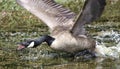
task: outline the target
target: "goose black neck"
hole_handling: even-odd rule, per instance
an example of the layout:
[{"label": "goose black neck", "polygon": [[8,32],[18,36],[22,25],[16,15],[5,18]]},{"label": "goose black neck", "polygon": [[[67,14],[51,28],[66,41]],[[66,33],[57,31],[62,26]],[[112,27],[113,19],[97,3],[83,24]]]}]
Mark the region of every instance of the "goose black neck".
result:
[{"label": "goose black neck", "polygon": [[39,38],[35,40],[35,47],[36,47],[42,43],[43,42],[45,42],[50,46],[55,39],[55,38],[52,37],[47,35],[43,35],[45,36],[42,36]]}]

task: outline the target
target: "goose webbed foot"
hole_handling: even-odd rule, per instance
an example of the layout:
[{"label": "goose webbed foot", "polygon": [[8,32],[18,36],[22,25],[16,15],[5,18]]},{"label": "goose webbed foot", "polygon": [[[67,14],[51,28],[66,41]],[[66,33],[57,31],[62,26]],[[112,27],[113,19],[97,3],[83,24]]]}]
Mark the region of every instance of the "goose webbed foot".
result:
[{"label": "goose webbed foot", "polygon": [[81,57],[85,59],[89,59],[96,58],[96,56],[94,52],[90,52],[89,50],[84,50],[82,51],[81,51],[74,55],[76,56],[73,57],[78,58],[76,57]]}]

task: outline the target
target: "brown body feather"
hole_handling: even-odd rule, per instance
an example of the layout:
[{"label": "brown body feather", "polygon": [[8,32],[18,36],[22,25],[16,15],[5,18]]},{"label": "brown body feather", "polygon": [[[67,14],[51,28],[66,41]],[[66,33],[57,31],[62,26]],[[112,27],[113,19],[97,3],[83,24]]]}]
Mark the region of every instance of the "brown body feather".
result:
[{"label": "brown body feather", "polygon": [[[54,42],[52,43],[50,47],[56,50],[63,51],[67,52],[72,53],[78,52],[82,50],[87,49],[90,51],[94,52],[95,46],[96,46],[96,42],[91,38],[84,35],[74,36],[69,32],[69,30],[61,28],[60,26],[60,28],[56,27],[58,28],[54,31],[53,31],[51,36],[55,38]],[[58,32],[59,30],[59,34]]]}]

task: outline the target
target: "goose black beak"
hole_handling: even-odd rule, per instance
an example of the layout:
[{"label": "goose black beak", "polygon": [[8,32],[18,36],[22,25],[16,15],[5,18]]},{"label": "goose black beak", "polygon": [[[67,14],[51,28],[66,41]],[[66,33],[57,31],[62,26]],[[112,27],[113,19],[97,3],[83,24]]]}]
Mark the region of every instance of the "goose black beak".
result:
[{"label": "goose black beak", "polygon": [[19,45],[17,49],[18,51],[24,49],[26,47],[22,45]]},{"label": "goose black beak", "polygon": [[[29,47],[32,41],[33,43],[33,40],[26,40],[26,41],[18,43],[17,42],[18,46],[17,50],[21,50],[28,47],[28,45]],[[32,46],[34,46],[33,44]]]}]

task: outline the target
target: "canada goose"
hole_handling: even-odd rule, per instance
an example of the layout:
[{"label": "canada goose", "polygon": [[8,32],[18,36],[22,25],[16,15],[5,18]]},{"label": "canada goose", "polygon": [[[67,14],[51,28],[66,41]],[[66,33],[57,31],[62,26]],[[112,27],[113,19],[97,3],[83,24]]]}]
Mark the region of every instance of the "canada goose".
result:
[{"label": "canada goose", "polygon": [[20,50],[26,48],[32,47],[32,48],[36,47],[42,43],[42,42],[46,42],[49,46],[55,50],[63,51],[71,53],[77,53],[81,51],[86,50],[92,53],[96,52],[95,51],[96,46],[96,42],[91,38],[86,36],[85,33],[84,25],[92,22],[101,16],[102,13],[106,4],[105,0],[86,0],[81,13],[78,17],[76,21],[74,21],[76,16],[74,12],[72,12],[69,10],[63,7],[62,5],[58,4],[53,0],[16,0],[18,4],[25,8],[40,19],[49,27],[51,31],[51,35],[50,36],[46,35],[42,36],[39,38],[34,40],[30,40],[23,42],[21,42],[19,48],[18,46],[18,50]]}]

